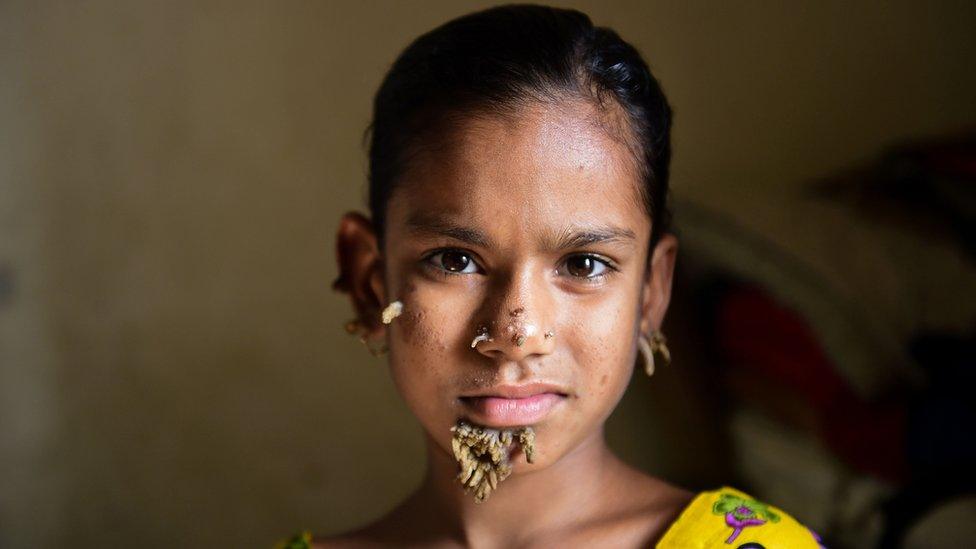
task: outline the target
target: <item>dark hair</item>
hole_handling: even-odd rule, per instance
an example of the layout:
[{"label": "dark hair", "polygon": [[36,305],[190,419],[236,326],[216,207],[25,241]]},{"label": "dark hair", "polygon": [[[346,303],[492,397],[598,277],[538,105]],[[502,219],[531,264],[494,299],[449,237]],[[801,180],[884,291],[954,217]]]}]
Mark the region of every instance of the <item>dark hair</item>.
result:
[{"label": "dark hair", "polygon": [[[651,249],[669,226],[670,216],[667,205],[670,147],[671,109],[660,87],[637,50],[609,28],[595,27],[589,17],[580,11],[525,4],[499,6],[458,17],[418,37],[399,55],[384,79],[374,99],[374,118],[363,137],[371,136],[369,151],[369,205],[382,250],[387,203],[416,151],[434,141],[444,125],[459,122],[466,117],[492,115],[511,116],[530,103],[554,103],[567,99],[583,99],[595,105],[602,116],[601,125],[629,146],[640,178],[639,193],[643,207],[652,220]],[[614,115],[622,107],[623,117]]]}]

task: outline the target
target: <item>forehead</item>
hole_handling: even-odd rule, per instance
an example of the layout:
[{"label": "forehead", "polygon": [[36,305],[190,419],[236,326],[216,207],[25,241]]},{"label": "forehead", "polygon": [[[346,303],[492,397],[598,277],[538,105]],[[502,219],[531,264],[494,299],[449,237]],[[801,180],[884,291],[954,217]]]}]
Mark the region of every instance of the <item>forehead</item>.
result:
[{"label": "forehead", "polygon": [[436,143],[424,144],[410,162],[410,166],[396,192],[401,195],[390,203],[389,222],[405,222],[422,214],[444,216],[497,233],[520,233],[557,230],[570,225],[615,226],[641,235],[651,227],[641,206],[632,156],[626,145],[614,139],[597,122],[595,110],[585,104],[569,104],[524,107],[514,116],[487,116],[473,117],[457,123],[436,138]]}]

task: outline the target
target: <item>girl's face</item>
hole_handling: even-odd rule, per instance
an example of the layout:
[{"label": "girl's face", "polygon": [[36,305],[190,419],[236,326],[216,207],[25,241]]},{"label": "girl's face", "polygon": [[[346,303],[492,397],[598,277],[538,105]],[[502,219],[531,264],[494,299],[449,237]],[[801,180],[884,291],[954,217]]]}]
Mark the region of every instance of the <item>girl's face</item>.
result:
[{"label": "girl's face", "polygon": [[[532,425],[536,433],[535,464],[517,463],[515,471],[545,467],[602,430],[603,424],[622,396],[635,365],[637,332],[658,327],[668,303],[676,242],[667,235],[656,248],[652,268],[645,274],[651,223],[641,206],[628,149],[594,124],[590,107],[576,103],[526,108],[517,119],[475,118],[444,136],[440,145],[418,154],[389,203],[383,265],[369,279],[383,304],[399,299],[404,312],[385,328],[393,379],[406,402],[435,443],[450,455],[452,427],[459,418],[496,428]],[[489,339],[472,347],[472,340],[486,328]]]}]

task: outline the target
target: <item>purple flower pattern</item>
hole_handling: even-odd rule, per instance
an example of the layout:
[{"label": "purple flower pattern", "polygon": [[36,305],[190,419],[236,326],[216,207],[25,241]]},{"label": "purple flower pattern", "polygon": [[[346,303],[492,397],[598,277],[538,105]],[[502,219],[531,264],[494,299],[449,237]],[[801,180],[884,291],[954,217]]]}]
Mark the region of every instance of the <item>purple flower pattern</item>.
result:
[{"label": "purple flower pattern", "polygon": [[754,500],[743,498],[729,494],[722,494],[713,506],[713,514],[724,515],[726,524],[733,529],[725,544],[732,544],[746,527],[760,526],[769,522],[778,522],[781,518],[769,509],[767,505]]}]

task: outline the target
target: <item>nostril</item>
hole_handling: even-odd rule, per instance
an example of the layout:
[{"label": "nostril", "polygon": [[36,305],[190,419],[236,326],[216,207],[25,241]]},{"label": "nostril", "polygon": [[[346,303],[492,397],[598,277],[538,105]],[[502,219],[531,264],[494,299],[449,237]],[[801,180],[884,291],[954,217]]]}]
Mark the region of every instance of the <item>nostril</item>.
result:
[{"label": "nostril", "polygon": [[[523,316],[524,308],[520,307],[509,312],[518,313],[516,317],[496,331],[488,327],[498,324],[493,320],[488,324],[480,325],[470,343],[470,348],[479,350],[482,354],[491,355],[499,354],[504,356],[508,351],[492,346],[485,347],[485,345],[478,347],[479,343],[493,342],[499,339],[515,347],[522,348],[535,336],[542,337],[542,329],[536,324]],[[547,332],[545,339],[549,339],[553,336]]]}]

